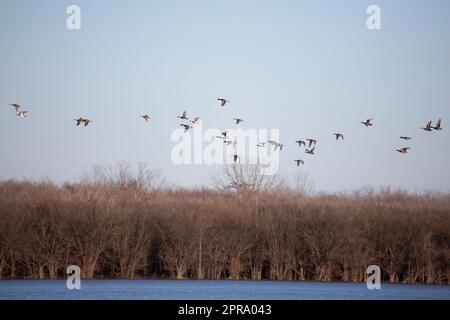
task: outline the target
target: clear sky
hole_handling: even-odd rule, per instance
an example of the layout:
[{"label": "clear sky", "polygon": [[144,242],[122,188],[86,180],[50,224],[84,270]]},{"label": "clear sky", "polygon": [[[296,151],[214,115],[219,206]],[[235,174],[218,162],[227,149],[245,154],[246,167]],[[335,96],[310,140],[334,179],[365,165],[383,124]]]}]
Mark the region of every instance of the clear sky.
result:
[{"label": "clear sky", "polygon": [[[384,1],[317,1],[205,1],[105,1],[1,0],[0,6],[0,178],[74,180],[80,177],[83,171],[97,164],[111,164],[119,161],[144,162],[160,170],[169,182],[185,186],[209,185],[212,167],[205,165],[173,165],[170,156],[174,143],[169,138],[180,122],[175,117],[184,110],[203,119],[203,128],[233,128],[232,118],[237,116],[246,119],[241,128],[280,128],[280,138],[285,147],[281,155],[281,173],[289,177],[298,170],[306,171],[319,191],[345,191],[367,186],[392,186],[415,191],[425,189],[450,192],[450,0],[419,1],[410,0]],[[366,8],[374,3],[381,8],[381,30],[371,31],[366,28]],[[81,30],[68,30],[66,9],[71,3],[81,7]],[[318,141],[315,157],[306,155],[293,143],[297,138],[316,137]],[[445,131],[428,133],[418,129],[430,120],[435,121],[440,116]],[[19,120],[9,102],[17,102],[28,107],[29,118]],[[73,118],[83,116],[94,120],[94,126],[76,128]],[[225,110],[217,106],[216,97],[227,97],[233,101]],[[359,123],[369,117],[374,117],[374,126],[367,129]],[[412,147],[411,154],[401,155],[394,150],[404,146]],[[346,140],[336,143],[333,132],[343,132]],[[153,118],[148,125],[137,115],[149,113]],[[296,169],[293,159],[305,159],[305,167]],[[400,135],[412,135],[413,141],[400,141]]]}]

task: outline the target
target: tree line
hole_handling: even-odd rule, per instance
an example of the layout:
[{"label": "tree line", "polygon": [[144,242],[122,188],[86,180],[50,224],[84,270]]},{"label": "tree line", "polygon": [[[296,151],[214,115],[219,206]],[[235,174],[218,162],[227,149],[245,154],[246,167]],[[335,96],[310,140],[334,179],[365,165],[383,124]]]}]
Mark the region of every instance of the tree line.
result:
[{"label": "tree line", "polygon": [[278,185],[275,190],[263,189],[224,190],[171,188],[154,182],[159,179],[154,173],[142,168],[132,173],[125,167],[117,171],[97,170],[95,175],[78,182],[59,185],[49,182],[6,181],[0,183],[0,278],[52,279],[65,278],[67,265],[79,265],[84,279],[97,278],[246,279],[341,281],[365,281],[367,266],[374,264],[380,266],[384,282],[448,284],[450,276],[450,194],[426,194],[416,195],[390,191],[309,195]]}]

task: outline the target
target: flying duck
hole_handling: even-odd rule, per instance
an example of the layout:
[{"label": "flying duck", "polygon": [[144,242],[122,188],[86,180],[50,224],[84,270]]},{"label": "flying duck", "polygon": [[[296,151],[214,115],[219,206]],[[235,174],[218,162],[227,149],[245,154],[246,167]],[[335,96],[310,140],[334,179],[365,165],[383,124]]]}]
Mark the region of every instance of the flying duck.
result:
[{"label": "flying duck", "polygon": [[304,161],[300,159],[298,159],[293,161],[297,162],[296,163],[298,168],[300,165],[300,164],[304,165]]},{"label": "flying duck", "polygon": [[224,141],[227,137],[227,131],[222,131],[220,136],[215,136],[220,139],[224,139]]},{"label": "flying duck", "polygon": [[20,105],[15,103],[12,103],[8,105],[11,106],[15,108],[16,113],[18,113],[21,108],[21,107]]},{"label": "flying duck", "polygon": [[263,143],[259,142],[258,144],[257,142],[257,147],[264,147],[266,143],[266,142]]},{"label": "flying duck", "polygon": [[27,115],[28,111],[20,111],[16,112],[16,115],[20,117],[21,118],[25,118]]},{"label": "flying duck", "polygon": [[186,111],[183,111],[182,115],[180,116],[176,116],[181,119],[186,120],[188,119]]},{"label": "flying duck", "polygon": [[181,124],[179,125],[184,127],[184,132],[186,133],[189,129],[193,128],[193,127],[187,124]]},{"label": "flying duck", "polygon": [[230,145],[235,146],[237,143],[237,141],[229,140],[224,140],[224,143],[226,143],[228,147]]},{"label": "flying duck", "polygon": [[225,98],[217,98],[218,101],[220,101],[220,105],[223,107],[227,104],[225,103],[230,103],[232,102]]},{"label": "flying duck", "polygon": [[443,130],[441,127],[441,119],[439,118],[436,123],[436,126],[432,127],[434,126],[430,127],[433,128],[433,129],[438,131]]},{"label": "flying duck", "polygon": [[152,118],[147,114],[139,116],[141,117],[147,122]]},{"label": "flying duck", "polygon": [[420,128],[426,131],[431,132],[432,130],[432,126],[431,128],[432,121],[430,121],[425,125],[427,126]]},{"label": "flying duck", "polygon": [[81,117],[77,119],[75,119],[73,120],[77,122],[76,125],[79,126],[83,121],[84,123],[84,119]]},{"label": "flying duck", "polygon": [[314,155],[315,147],[315,146],[311,149],[307,149],[306,148],[305,153],[309,154]]},{"label": "flying duck", "polygon": [[363,124],[367,127],[374,125],[370,122],[374,120],[371,118],[369,119],[368,119],[364,122],[360,122]]},{"label": "flying duck", "polygon": [[408,153],[408,150],[412,148],[406,147],[403,148],[395,150],[400,153],[404,154]]},{"label": "flying duck", "polygon": [[284,145],[280,143],[276,143],[278,144],[275,144],[274,151],[276,151],[278,147],[279,148],[281,152],[283,149],[283,147]]},{"label": "flying duck", "polygon": [[200,119],[200,117],[196,117],[193,119],[189,121],[194,124],[198,124]]},{"label": "flying duck", "polygon": [[313,144],[315,145],[317,142],[317,140],[310,138],[306,140],[309,142],[309,146],[308,146],[310,149]]}]

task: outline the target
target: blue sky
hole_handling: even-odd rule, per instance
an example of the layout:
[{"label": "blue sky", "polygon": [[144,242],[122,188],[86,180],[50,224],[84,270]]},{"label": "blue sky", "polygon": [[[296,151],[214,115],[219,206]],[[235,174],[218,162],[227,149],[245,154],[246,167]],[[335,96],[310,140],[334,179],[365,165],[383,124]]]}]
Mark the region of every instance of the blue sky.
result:
[{"label": "blue sky", "polygon": [[[148,163],[151,167],[159,169],[169,182],[186,186],[209,185],[212,167],[203,165],[177,166],[171,163],[171,134],[179,123],[175,117],[184,110],[203,119],[203,128],[233,128],[231,119],[237,116],[246,119],[243,128],[279,128],[281,141],[286,146],[281,155],[281,173],[289,177],[297,170],[304,170],[314,182],[317,190],[342,191],[368,186],[388,186],[416,191],[424,189],[450,191],[450,40],[450,1],[445,1],[130,1],[37,1],[8,0],[0,2],[0,102],[0,179],[49,178],[59,181],[76,180],[87,169],[97,164],[110,164],[123,160]],[[372,3],[381,7],[382,30],[370,32],[366,27],[366,9]],[[81,6],[82,30],[66,29],[66,7],[72,4]],[[312,136],[319,140],[316,157],[308,157],[292,141]],[[418,129],[429,120],[435,120],[442,117],[444,131],[429,134]],[[30,118],[18,119],[7,104],[14,101],[27,106]],[[73,117],[84,116],[96,121],[92,127],[78,128],[74,126]],[[218,108],[215,99],[220,96],[229,97],[233,103],[225,109]],[[374,117],[374,127],[366,129],[359,123],[368,117]],[[147,126],[137,115],[148,112],[154,119]],[[404,146],[412,147],[411,153],[404,157],[394,150]],[[345,140],[336,144],[333,132],[344,132]],[[305,167],[297,169],[292,159],[305,158]],[[412,135],[412,142],[400,141],[399,135]]]}]

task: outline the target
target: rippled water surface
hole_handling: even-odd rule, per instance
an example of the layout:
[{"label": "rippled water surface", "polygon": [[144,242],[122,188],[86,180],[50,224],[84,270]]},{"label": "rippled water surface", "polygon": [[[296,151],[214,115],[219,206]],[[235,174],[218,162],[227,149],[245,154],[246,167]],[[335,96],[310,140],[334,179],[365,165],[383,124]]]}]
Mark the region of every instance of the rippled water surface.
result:
[{"label": "rippled water surface", "polygon": [[342,299],[438,299],[450,300],[450,286],[387,284],[383,283],[380,290],[368,290],[364,283],[331,283],[287,281],[240,281],[222,280],[212,281],[204,280],[200,281],[190,280],[81,280],[81,290],[67,290],[66,280],[0,280],[0,299],[90,299],[99,299],[103,300],[122,299],[140,300],[145,299],[194,300],[234,300],[250,299],[259,300],[273,300]]}]

